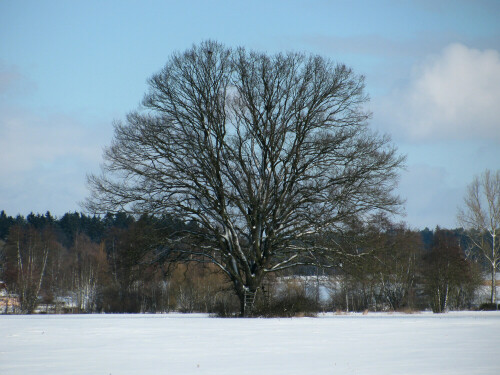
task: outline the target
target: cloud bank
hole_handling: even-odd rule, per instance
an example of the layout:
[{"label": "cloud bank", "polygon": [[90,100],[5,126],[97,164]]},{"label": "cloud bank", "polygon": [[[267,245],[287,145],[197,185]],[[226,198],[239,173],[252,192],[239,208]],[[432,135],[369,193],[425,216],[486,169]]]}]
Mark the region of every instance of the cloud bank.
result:
[{"label": "cloud bank", "polygon": [[392,91],[390,95],[374,100],[376,121],[396,137],[411,141],[486,139],[500,141],[500,53],[495,50],[480,50],[469,48],[461,44],[450,44],[439,55],[430,57],[414,68],[409,81],[406,86]]},{"label": "cloud bank", "polygon": [[49,210],[56,214],[61,214],[70,210],[79,209],[77,202],[82,200],[86,195],[85,174],[95,169],[101,159],[101,148],[108,140],[111,126],[97,127],[92,121],[79,119],[75,115],[67,114],[62,111],[53,112],[30,109],[22,100],[31,96],[30,88],[35,87],[18,69],[0,64],[0,210],[5,210],[9,215],[26,214],[31,211],[42,212]]}]

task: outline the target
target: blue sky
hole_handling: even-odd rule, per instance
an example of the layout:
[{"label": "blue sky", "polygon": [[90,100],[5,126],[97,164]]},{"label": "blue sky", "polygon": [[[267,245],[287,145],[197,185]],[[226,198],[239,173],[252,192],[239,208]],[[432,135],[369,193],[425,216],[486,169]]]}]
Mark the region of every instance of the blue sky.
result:
[{"label": "blue sky", "polygon": [[365,75],[373,118],[370,125],[377,131],[390,134],[401,152],[407,155],[407,168],[401,175],[399,193],[407,200],[405,221],[413,228],[455,227],[457,207],[461,204],[466,187],[476,175],[487,169],[500,169],[500,5],[500,0],[341,1],[40,1],[2,0],[0,4],[0,207],[10,215],[50,211],[57,215],[81,209],[78,204],[86,195],[86,173],[98,172],[103,148],[111,142],[113,121],[123,119],[126,113],[137,108],[147,88],[146,80],[163,66],[171,54],[207,39],[215,39],[229,46],[242,46],[271,53],[290,50],[317,53],[348,65],[357,73]]}]

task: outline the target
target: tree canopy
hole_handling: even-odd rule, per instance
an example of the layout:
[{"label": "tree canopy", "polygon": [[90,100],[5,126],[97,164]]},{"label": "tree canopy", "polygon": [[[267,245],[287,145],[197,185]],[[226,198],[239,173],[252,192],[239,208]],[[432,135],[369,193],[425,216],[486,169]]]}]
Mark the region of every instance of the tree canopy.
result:
[{"label": "tree canopy", "polygon": [[[232,49],[208,40],[181,53],[173,54],[163,69],[149,79],[149,91],[143,99],[143,110],[129,113],[125,122],[116,122],[113,143],[105,150],[102,174],[89,176],[91,195],[84,205],[92,212],[128,212],[133,214],[174,215],[196,223],[193,228],[164,241],[164,255],[190,253],[190,259],[214,263],[228,276],[243,305],[245,292],[255,293],[266,273],[302,264],[333,261],[343,250],[330,234],[341,232],[353,220],[365,221],[368,216],[381,211],[397,213],[402,202],[393,192],[404,157],[398,155],[389,138],[370,131],[367,124],[370,114],[364,107],[368,99],[364,89],[364,78],[342,64],[337,64],[320,56],[291,53],[270,55],[241,48]],[[198,241],[195,249],[182,246],[184,241]]]}]

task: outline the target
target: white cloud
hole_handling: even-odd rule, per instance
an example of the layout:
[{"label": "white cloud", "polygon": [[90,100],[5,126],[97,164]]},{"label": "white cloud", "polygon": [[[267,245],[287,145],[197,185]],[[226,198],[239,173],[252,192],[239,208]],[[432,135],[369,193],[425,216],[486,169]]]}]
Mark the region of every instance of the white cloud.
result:
[{"label": "white cloud", "polygon": [[82,200],[86,194],[85,177],[87,172],[96,171],[101,160],[102,148],[109,141],[111,133],[111,121],[102,126],[103,120],[89,120],[87,116],[80,116],[58,112],[57,113],[33,109],[23,103],[23,97],[29,97],[34,84],[14,67],[8,67],[0,62],[0,210],[5,209],[7,213],[14,215],[18,213],[26,214],[31,211],[40,212],[50,211],[59,214],[78,208],[77,202]]},{"label": "white cloud", "polygon": [[85,175],[92,171],[96,171],[101,160],[102,146],[109,141],[103,130],[96,131],[95,127],[89,126],[71,116],[58,114],[43,115],[27,111],[2,109],[0,105],[0,208],[13,215],[19,213],[26,214],[31,211],[42,212],[48,210],[59,215],[69,210],[78,209],[77,202],[83,200],[86,194]]},{"label": "white cloud", "polygon": [[416,141],[460,139],[494,139],[500,142],[500,53],[495,50],[482,50],[472,49],[460,44],[453,44],[446,47],[439,55],[430,57],[425,62],[414,68],[410,81],[405,87],[393,91],[389,96],[375,100],[375,120],[396,136]]},{"label": "white cloud", "polygon": [[57,114],[49,115],[38,115],[21,111],[3,110],[0,116],[0,159],[4,161],[0,167],[0,176],[5,178],[7,174],[25,173],[42,165],[46,166],[64,159],[77,159],[88,162],[98,162],[100,155],[100,143],[94,139],[90,129],[69,116]]}]

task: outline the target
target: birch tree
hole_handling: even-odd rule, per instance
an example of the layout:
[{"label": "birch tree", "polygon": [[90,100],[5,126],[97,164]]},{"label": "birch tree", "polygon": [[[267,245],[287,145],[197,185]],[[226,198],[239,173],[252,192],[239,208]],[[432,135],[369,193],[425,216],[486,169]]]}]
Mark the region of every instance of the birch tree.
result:
[{"label": "birch tree", "polygon": [[92,312],[96,311],[97,302],[101,285],[103,284],[107,270],[107,261],[104,247],[104,243],[98,244],[91,242],[87,236],[82,234],[77,234],[74,240],[74,244],[70,252],[74,258],[71,264],[71,271],[72,289],[75,296],[77,305],[80,311],[88,312]]},{"label": "birch tree", "polygon": [[21,312],[29,314],[35,311],[43,284],[46,277],[47,266],[51,253],[55,251],[60,246],[55,239],[53,231],[49,228],[45,228],[41,230],[37,230],[31,227],[24,227],[16,226],[11,229],[7,242],[7,252],[9,272],[8,281],[14,285],[14,289],[19,298]]},{"label": "birch tree", "polygon": [[363,108],[368,99],[364,89],[364,77],[356,74],[350,68],[319,56],[291,53],[270,55],[241,48],[231,49],[213,41],[208,41],[182,52],[173,54],[163,69],[149,80],[149,91],[142,102],[143,110],[130,113],[125,122],[116,122],[113,143],[105,150],[102,174],[88,176],[91,195],[85,203],[87,209],[95,213],[124,211],[136,214],[162,215],[171,214],[194,223],[199,230],[186,231],[164,241],[162,257],[185,254],[185,259],[214,263],[231,280],[244,310],[245,294],[255,294],[266,274],[302,264],[332,261],[344,251],[332,241],[321,241],[327,234],[341,231],[345,222],[355,217],[361,221],[376,211],[398,212],[402,201],[392,193],[403,161],[388,137],[371,132],[366,124],[371,114]]},{"label": "birch tree", "polygon": [[473,182],[469,185],[464,199],[464,203],[463,207],[459,209],[458,218],[459,223],[466,229],[469,237],[474,246],[479,250],[487,261],[490,267],[491,285],[491,303],[496,305],[496,274],[500,265],[500,170],[493,172],[487,169],[483,174],[474,178]]}]

